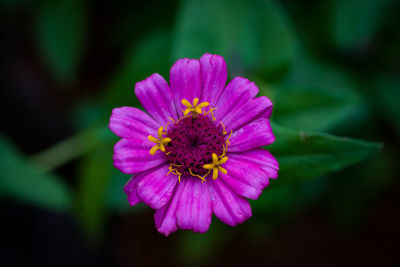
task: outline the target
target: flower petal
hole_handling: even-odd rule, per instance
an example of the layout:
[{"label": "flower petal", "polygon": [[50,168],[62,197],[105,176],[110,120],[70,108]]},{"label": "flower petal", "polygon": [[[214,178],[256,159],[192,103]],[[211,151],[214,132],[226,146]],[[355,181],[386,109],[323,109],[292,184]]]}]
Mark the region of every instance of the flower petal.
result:
[{"label": "flower petal", "polygon": [[145,140],[133,139],[128,140],[126,139],[122,139],[116,143],[114,147],[114,154],[113,156],[114,166],[121,171],[125,173],[131,174],[135,174],[149,169],[157,166],[167,161],[165,154],[159,151],[154,155],[150,155],[149,151],[154,144],[146,139]]},{"label": "flower petal", "polygon": [[132,206],[134,206],[142,202],[142,201],[137,194],[137,186],[142,177],[142,173],[131,177],[131,178],[126,184],[124,187],[124,191],[127,196],[129,204]]},{"label": "flower petal", "polygon": [[202,84],[202,93],[201,102],[205,101],[210,103],[211,108],[215,106],[224,89],[227,79],[227,67],[225,61],[223,57],[218,55],[212,55],[206,52],[200,59],[201,68]]},{"label": "flower petal", "polygon": [[225,124],[227,131],[234,130],[258,118],[265,117],[269,117],[272,111],[272,103],[269,98],[265,97],[266,96],[262,96],[250,100],[241,106],[236,108],[231,112],[224,117],[221,121]]},{"label": "flower petal", "polygon": [[177,221],[179,228],[187,230],[193,230],[193,232],[198,232],[202,233],[206,232],[209,228],[211,222],[212,212],[211,198],[210,197],[208,186],[206,183],[202,183],[200,179],[192,177],[184,177],[180,180],[182,181],[180,186],[184,187],[182,194],[180,198],[178,207],[176,213]]},{"label": "flower petal", "polygon": [[122,138],[131,139],[133,138],[138,139],[147,139],[148,135],[153,135],[157,133],[157,129],[160,127],[158,123],[147,114],[141,110],[131,107],[121,107],[113,109],[110,119],[109,128],[118,136]]},{"label": "flower petal", "polygon": [[230,139],[229,138],[230,144],[227,151],[232,152],[238,152],[251,150],[263,146],[270,145],[275,141],[275,137],[272,132],[272,129],[270,124],[269,119],[263,118],[259,118],[239,129],[234,131]]},{"label": "flower petal", "polygon": [[221,173],[221,177],[232,190],[239,195],[247,198],[254,199],[258,199],[263,190],[269,183],[269,177],[267,173],[261,168],[256,164],[249,163],[245,161],[242,161],[240,157],[232,156],[228,154],[229,159],[224,166],[227,170],[227,174]]},{"label": "flower petal", "polygon": [[238,108],[256,96],[259,90],[257,86],[252,82],[247,79],[240,77],[235,77],[232,81],[228,83],[216,105],[216,109],[215,114],[217,121],[221,121],[226,115]]},{"label": "flower petal", "polygon": [[184,185],[183,187],[181,183],[175,186],[174,192],[169,203],[168,203],[161,208],[156,210],[156,212],[154,216],[155,220],[155,224],[158,231],[166,236],[178,229],[177,225],[176,212],[178,205],[180,199],[184,189]]},{"label": "flower petal", "polygon": [[160,74],[155,73],[146,79],[140,82],[136,83],[135,88],[135,93],[139,100],[142,105],[151,116],[161,125],[165,125],[172,120],[168,118],[171,117],[175,120],[177,119],[177,115],[175,105],[174,105],[172,92],[164,78]]},{"label": "flower petal", "polygon": [[[262,169],[266,174],[270,178],[276,179],[278,175],[279,165],[276,159],[272,156],[270,152],[264,149],[256,149],[240,153],[229,153],[228,155],[229,159],[227,163],[232,160],[240,161],[248,166],[248,169],[256,168],[257,167]],[[228,171],[229,174],[229,168]]]},{"label": "flower petal", "polygon": [[168,170],[168,164],[164,164],[166,165],[161,166],[155,170],[150,172],[143,176],[138,184],[137,189],[137,194],[143,202],[149,206],[153,209],[158,209],[168,203],[171,197],[176,184],[178,180],[176,176],[172,174],[167,176]]},{"label": "flower petal", "polygon": [[234,226],[238,224],[243,222],[252,216],[251,208],[249,202],[244,198],[239,196],[235,193],[225,184],[223,180],[219,179],[209,182],[209,188],[212,202],[213,210],[214,214],[223,222],[229,225]]},{"label": "flower petal", "polygon": [[182,99],[185,99],[191,103],[193,102],[194,98],[199,98],[201,95],[201,89],[202,85],[201,78],[201,69],[199,60],[193,59],[184,58],[177,61],[172,67],[170,71],[170,83],[173,94],[175,100],[176,110],[180,117],[183,115],[182,108],[186,108],[181,104]]},{"label": "flower petal", "polygon": [[217,104],[215,114],[216,120],[224,123],[227,131],[233,130],[238,128],[246,123],[250,122],[255,119],[261,117],[270,117],[272,110],[272,103],[266,96],[255,98],[259,90],[257,86],[253,82],[241,77],[235,77],[226,87],[221,96]]}]

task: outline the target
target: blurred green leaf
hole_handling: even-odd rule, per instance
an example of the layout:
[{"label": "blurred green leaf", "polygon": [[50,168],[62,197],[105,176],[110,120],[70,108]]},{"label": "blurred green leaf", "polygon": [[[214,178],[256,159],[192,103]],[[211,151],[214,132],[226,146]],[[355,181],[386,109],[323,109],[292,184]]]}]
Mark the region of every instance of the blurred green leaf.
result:
[{"label": "blurred green leaf", "polygon": [[220,54],[224,56],[234,73],[248,72],[259,73],[270,77],[286,69],[290,63],[295,53],[295,40],[291,25],[285,12],[276,2],[264,0],[246,1],[235,0],[231,1],[226,0],[208,1],[187,0],[183,4],[179,14],[175,34],[175,40],[173,48],[173,60],[186,57],[198,58],[205,52]]},{"label": "blurred green leaf", "polygon": [[132,176],[121,172],[113,166],[111,166],[111,175],[109,185],[107,189],[106,196],[106,202],[109,212],[113,213],[117,213],[140,212],[148,210],[150,208],[142,203],[137,205],[133,207],[130,206],[126,195],[123,190],[124,186]]},{"label": "blurred green leaf", "polygon": [[[350,124],[362,118],[363,104],[357,92],[348,89],[325,86],[316,86],[311,85],[307,86],[274,86],[266,91],[272,90],[275,99],[274,104],[274,120],[281,125],[295,129],[313,131],[329,130],[343,122],[346,121]],[[262,88],[262,92],[265,90]]]},{"label": "blurred green leaf", "polygon": [[[262,210],[264,212],[281,212],[286,209],[292,204],[295,194],[295,190],[294,186],[290,185],[274,186],[275,181],[271,181],[271,184],[265,189],[263,193],[257,201],[250,200],[253,208]],[[280,179],[280,177],[277,178]]]},{"label": "blurred green leaf", "polygon": [[[346,167],[359,162],[376,153],[381,149],[382,145],[378,144],[354,139],[339,137],[322,133],[307,133],[281,127],[274,124],[273,127],[277,139],[275,143],[267,148],[277,158],[280,168],[279,175],[276,180],[271,180],[271,184],[266,188],[258,200],[252,201],[251,205],[261,218],[267,220],[270,227],[275,228],[279,226],[289,218],[300,212],[306,207],[314,203],[329,191],[332,186],[332,178],[339,179],[335,176],[330,177],[325,175],[340,170]],[[361,181],[364,177],[349,177],[345,184],[366,184],[366,181]]]},{"label": "blurred green leaf", "polygon": [[265,95],[273,99],[274,107],[273,119],[280,125],[301,130],[314,131],[329,131],[336,130],[341,127],[348,131],[348,129],[357,127],[368,118],[369,113],[364,100],[356,89],[359,85],[356,83],[354,78],[344,69],[311,56],[308,51],[299,47],[301,52],[296,57],[293,66],[283,82],[273,85],[267,84],[262,80],[255,78],[256,82],[260,89],[261,94]]},{"label": "blurred green leaf", "polygon": [[103,233],[106,213],[106,194],[109,183],[113,165],[111,156],[113,153],[111,145],[105,145],[99,147],[91,153],[86,156],[81,163],[80,171],[78,175],[79,179],[77,202],[78,208],[77,214],[81,221],[85,229],[89,239],[94,242],[101,241]]},{"label": "blurred green leaf", "polygon": [[385,14],[384,10],[392,0],[354,0],[350,1],[346,0],[333,0],[330,9],[331,14],[329,16],[332,20],[330,24],[332,28],[332,39],[335,45],[342,49],[353,49],[367,44],[374,36],[377,33]]},{"label": "blurred green leaf", "polygon": [[384,75],[377,78],[375,82],[375,94],[377,97],[372,100],[377,112],[381,114],[385,118],[389,125],[392,125],[400,134],[400,78],[397,76]]},{"label": "blurred green leaf", "polygon": [[125,193],[123,189],[124,185],[127,183],[131,176],[131,175],[126,174],[113,167],[112,166],[111,176],[111,180],[108,188],[107,193],[106,199],[108,208],[111,212],[129,212],[136,211],[140,209],[145,207],[140,205],[133,207],[130,206]]},{"label": "blurred green leaf", "polygon": [[280,166],[279,179],[280,184],[298,183],[302,181],[345,168],[347,166],[357,163],[378,152],[382,148],[381,144],[343,137],[339,137],[328,134],[298,131],[285,128],[274,124],[273,128],[276,139],[275,143],[266,148],[277,158]]},{"label": "blurred green leaf", "polygon": [[135,84],[156,72],[164,76],[167,81],[170,66],[169,63],[169,33],[164,30],[157,30],[141,40],[139,44],[134,44],[128,52],[120,68],[115,73],[106,86],[104,99],[108,106],[111,108],[118,106],[140,106],[139,102],[135,96],[134,91]]},{"label": "blurred green leaf", "polygon": [[356,88],[357,85],[353,76],[351,76],[351,72],[347,68],[322,59],[320,55],[315,51],[308,48],[303,44],[299,44],[298,48],[299,52],[297,53],[290,71],[283,82],[284,85],[291,86],[295,85],[306,86],[310,85],[315,86],[340,88],[351,89]]},{"label": "blurred green leaf", "polygon": [[67,187],[63,182],[61,178],[54,174],[48,174],[41,171],[24,157],[13,145],[8,139],[1,135],[0,136],[0,194],[7,197],[18,200],[30,205],[33,205],[57,211],[68,211],[71,207],[71,196]]},{"label": "blurred green leaf", "polygon": [[43,0],[39,6],[37,17],[37,23],[36,27],[38,47],[40,54],[43,58],[44,63],[53,76],[56,81],[61,82],[70,82],[77,78],[82,57],[87,33],[87,16],[86,1],[72,0],[49,1]]}]

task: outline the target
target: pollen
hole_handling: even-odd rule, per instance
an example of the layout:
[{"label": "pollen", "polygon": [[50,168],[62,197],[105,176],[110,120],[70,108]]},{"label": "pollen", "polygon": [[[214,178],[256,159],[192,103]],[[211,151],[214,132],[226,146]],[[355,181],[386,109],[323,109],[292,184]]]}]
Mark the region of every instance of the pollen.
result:
[{"label": "pollen", "polygon": [[192,113],[193,116],[197,116],[198,114],[202,114],[202,108],[209,106],[209,103],[207,102],[203,102],[199,104],[198,105],[199,99],[194,97],[193,104],[189,104],[191,103],[185,99],[182,99],[181,103],[185,106],[187,107],[185,108],[187,109],[183,110],[184,116],[188,115],[188,114]]},{"label": "pollen", "polygon": [[219,160],[219,157],[216,155],[218,154],[213,153],[212,156],[212,160],[213,162],[209,164],[205,164],[203,167],[204,169],[213,170],[213,178],[215,181],[218,177],[218,172],[223,172],[221,173],[227,174],[227,170],[220,166],[221,165],[225,163],[228,159],[228,157],[224,156]]},{"label": "pollen", "polygon": [[152,142],[157,144],[150,149],[149,153],[152,155],[153,155],[159,150],[161,150],[163,152],[165,152],[165,145],[170,142],[171,142],[171,138],[165,137],[163,137],[163,134],[165,134],[163,131],[163,127],[160,127],[158,130],[157,135],[158,133],[158,139],[150,135],[149,134],[148,139]]}]

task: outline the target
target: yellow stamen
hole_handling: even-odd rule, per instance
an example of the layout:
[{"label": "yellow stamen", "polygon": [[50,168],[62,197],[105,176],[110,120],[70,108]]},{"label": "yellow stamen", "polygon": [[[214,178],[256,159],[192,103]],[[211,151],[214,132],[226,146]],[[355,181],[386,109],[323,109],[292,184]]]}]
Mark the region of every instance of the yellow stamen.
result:
[{"label": "yellow stamen", "polygon": [[168,126],[171,122],[168,122],[165,126],[165,132],[163,133],[167,134],[168,130],[167,128]]},{"label": "yellow stamen", "polygon": [[181,103],[185,106],[186,106],[186,110],[182,110],[184,115],[185,116],[191,113],[192,113],[193,116],[197,116],[198,114],[202,114],[202,108],[209,106],[209,103],[207,102],[203,102],[199,104],[198,105],[199,100],[200,99],[196,98],[193,100],[193,104],[189,104],[191,103],[185,99],[182,99]]},{"label": "yellow stamen", "polygon": [[202,184],[205,180],[206,182],[205,177],[206,175],[203,177],[197,174],[194,174],[189,167],[189,171],[191,175],[199,178],[202,180]]},{"label": "yellow stamen", "polygon": [[220,165],[225,164],[228,159],[228,157],[224,156],[223,158],[219,160],[219,157],[214,153],[213,152],[212,157],[213,162],[210,164],[205,164],[203,167],[203,168],[211,170],[213,170],[213,178],[215,181],[218,177],[218,171],[223,172],[221,173],[227,174],[227,170],[221,167]]},{"label": "yellow stamen", "polygon": [[218,122],[223,126],[223,135],[226,135],[227,133],[225,129],[225,127],[223,123],[222,122]]},{"label": "yellow stamen", "polygon": [[216,119],[214,116],[213,111],[217,109],[218,108],[214,108],[210,107],[209,110],[204,114],[207,115],[209,113],[211,113],[212,121],[215,121]]},{"label": "yellow stamen", "polygon": [[174,168],[173,170],[172,165],[171,163],[169,167],[168,166],[169,172],[167,174],[168,176],[169,174],[174,172]]},{"label": "yellow stamen", "polygon": [[226,150],[230,144],[230,141],[229,140],[232,135],[233,131],[232,129],[230,133],[230,134],[226,141]]},{"label": "yellow stamen", "polygon": [[172,168],[172,166],[176,166],[177,167],[182,165],[176,165],[171,163],[168,169],[169,169],[169,172],[166,174],[169,175],[171,173],[178,176],[178,180],[180,184],[180,178],[181,180],[182,173],[179,172],[176,168]]},{"label": "yellow stamen", "polygon": [[177,176],[178,174],[178,181],[180,184],[180,178],[181,180],[182,173],[181,173],[176,170],[177,175],[176,173]]},{"label": "yellow stamen", "polygon": [[219,171],[225,174],[227,174],[227,170],[224,168],[219,166],[218,169]]},{"label": "yellow stamen", "polygon": [[159,145],[156,145],[151,148],[149,153],[152,155],[153,155],[157,152],[156,151],[160,149]]},{"label": "yellow stamen", "polygon": [[175,123],[175,120],[171,117],[167,117],[170,119]]},{"label": "yellow stamen", "polygon": [[149,153],[152,155],[153,155],[159,150],[161,150],[163,152],[165,152],[165,144],[168,144],[166,143],[171,142],[171,138],[165,137],[162,135],[167,133],[163,132],[163,127],[160,127],[157,132],[158,137],[159,137],[158,139],[150,135],[149,134],[148,139],[152,142],[157,144],[151,148]]}]

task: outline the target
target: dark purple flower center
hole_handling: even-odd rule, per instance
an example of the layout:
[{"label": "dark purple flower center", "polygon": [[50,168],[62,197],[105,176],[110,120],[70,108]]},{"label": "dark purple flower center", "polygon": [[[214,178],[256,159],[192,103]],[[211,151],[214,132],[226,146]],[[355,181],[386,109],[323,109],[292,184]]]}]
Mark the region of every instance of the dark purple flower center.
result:
[{"label": "dark purple flower center", "polygon": [[183,175],[191,176],[193,174],[203,176],[208,173],[209,170],[203,168],[204,165],[212,163],[212,154],[223,155],[225,140],[223,134],[223,128],[220,124],[216,124],[207,116],[199,113],[196,117],[192,116],[182,118],[176,123],[168,127],[167,137],[171,138],[171,140],[165,147],[167,157],[173,168]]}]

